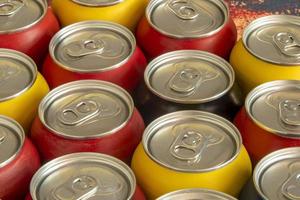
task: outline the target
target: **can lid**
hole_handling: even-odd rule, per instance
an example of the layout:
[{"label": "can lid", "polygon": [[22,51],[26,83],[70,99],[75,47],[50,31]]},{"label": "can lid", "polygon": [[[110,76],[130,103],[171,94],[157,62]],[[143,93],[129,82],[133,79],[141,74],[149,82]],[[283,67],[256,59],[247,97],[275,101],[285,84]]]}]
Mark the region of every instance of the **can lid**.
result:
[{"label": "can lid", "polygon": [[93,138],[115,133],[126,125],[132,115],[134,106],[132,98],[130,96],[125,90],[114,84],[103,81],[91,80],[83,80],[79,81],[76,81],[59,86],[50,92],[41,102],[39,108],[39,116],[42,123],[50,130],[56,134],[65,137],[73,139],[84,139]]},{"label": "can lid", "polygon": [[0,115],[0,168],[4,167],[6,165],[14,159],[18,154],[22,148],[25,139],[25,135],[22,127],[14,120],[10,118]]},{"label": "can lid", "polygon": [[6,33],[20,31],[28,28],[39,22],[44,16],[46,14],[47,8],[47,1],[45,0],[0,0],[0,33]]},{"label": "can lid", "polygon": [[281,80],[279,81],[274,81],[263,84],[257,87],[251,91],[248,95],[246,99],[245,105],[247,113],[254,122],[259,126],[269,132],[279,135],[283,137],[298,138],[300,139],[300,80]]},{"label": "can lid", "polygon": [[300,147],[293,147],[279,150],[272,153],[263,158],[257,165],[254,170],[253,179],[255,187],[258,192],[263,199],[278,200],[300,200]]},{"label": "can lid", "polygon": [[161,33],[168,36],[178,38],[195,38],[206,37],[212,35],[221,30],[226,23],[229,17],[228,8],[224,1],[220,0],[153,0],[149,2],[146,11],[146,16],[151,26]]},{"label": "can lid", "polygon": [[161,117],[152,122],[146,129],[143,136],[143,145],[145,150],[149,157],[162,166],[178,171],[194,173],[212,171],[227,165],[234,160],[239,153],[242,144],[240,134],[233,124],[221,117],[207,112],[197,111],[180,111],[168,114]]},{"label": "can lid", "polygon": [[243,36],[243,43],[246,49],[255,56],[265,61],[277,64],[286,65],[300,65],[300,17],[296,16],[286,15],[272,15],[270,16],[262,17],[252,22],[245,30]]},{"label": "can lid", "polygon": [[133,34],[126,28],[120,25],[111,22],[99,21],[84,21],[67,26],[58,32],[52,39],[49,46],[49,51],[52,58],[56,63],[67,70],[83,73],[89,73],[110,70],[121,66],[129,59],[134,52],[136,47],[136,42]]},{"label": "can lid", "polygon": [[150,62],[145,71],[144,75],[145,83],[150,90],[159,97],[172,102],[188,104],[205,103],[219,98],[228,92],[232,87],[234,83],[235,75],[233,70],[229,63],[223,59],[213,54],[201,51],[193,50],[181,50],[167,53],[160,56]]},{"label": "can lid", "polygon": [[74,2],[81,5],[85,6],[98,7],[109,6],[117,4],[122,2],[125,0],[71,0]]},{"label": "can lid", "polygon": [[33,60],[26,55],[20,52],[14,50],[6,49],[0,49],[0,102],[13,98],[21,94],[27,90],[32,86],[36,79],[37,73],[37,68]]},{"label": "can lid", "polygon": [[205,189],[198,188],[195,188],[191,189],[186,189],[174,191],[164,195],[156,199],[157,200],[201,200],[236,200],[235,198],[228,195],[224,193],[217,191]]},{"label": "can lid", "polygon": [[73,154],[69,154],[55,159],[49,162],[39,169],[33,177],[30,186],[30,192],[33,200],[47,199],[64,200],[77,200],[81,199],[98,200],[127,200],[131,199],[135,191],[136,185],[136,180],[134,175],[130,168],[123,162],[117,159],[107,155],[96,153],[75,153]]}]

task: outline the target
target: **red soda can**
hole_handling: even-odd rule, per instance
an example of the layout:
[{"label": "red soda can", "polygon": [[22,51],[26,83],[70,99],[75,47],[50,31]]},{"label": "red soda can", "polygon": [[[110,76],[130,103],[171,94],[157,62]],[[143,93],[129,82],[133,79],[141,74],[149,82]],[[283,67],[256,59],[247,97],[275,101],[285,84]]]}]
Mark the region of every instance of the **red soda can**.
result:
[{"label": "red soda can", "polygon": [[59,30],[59,24],[56,18],[53,13],[51,8],[48,8],[47,1],[45,0],[8,0],[4,1],[1,1],[0,16],[0,48],[7,48],[12,49],[23,52],[32,58],[39,66],[44,59],[47,53],[47,48],[51,39],[55,33]]},{"label": "red soda can", "polygon": [[40,166],[40,161],[39,156],[37,151],[31,142],[26,137],[22,127],[15,121],[0,114],[0,200],[19,200],[24,198],[29,188],[31,178]]},{"label": "red soda can", "polygon": [[124,88],[130,92],[134,90],[143,76],[143,72],[146,66],[146,59],[136,43],[134,35],[125,27],[110,22],[98,21],[84,21],[66,27],[57,33],[50,42],[49,51],[49,55],[44,63],[43,72],[46,79],[49,84],[50,88],[72,81],[86,79],[97,79],[112,82]]},{"label": "red soda can", "polygon": [[282,80],[278,81],[273,81],[261,85],[252,90],[248,95],[246,99],[245,106],[238,114],[235,119],[235,123],[240,131],[241,135],[242,135],[244,144],[254,164],[255,164],[266,155],[276,150],[288,147],[300,146],[300,81],[296,80]]},{"label": "red soda can", "polygon": [[134,106],[133,101],[128,93],[117,85],[107,82],[95,80],[82,80],[65,84],[54,89],[44,98],[39,107],[39,111],[38,115],[35,119],[32,127],[31,136],[41,154],[43,160],[49,160],[69,153],[80,152],[98,152],[108,154],[116,157],[124,161],[129,162],[134,151],[141,139],[144,128],[144,123],[139,113]]},{"label": "red soda can", "polygon": [[138,188],[134,174],[130,168],[123,162],[113,157],[107,155],[96,153],[74,153],[57,158],[44,165],[33,177],[30,186],[30,197],[28,194],[28,200],[53,199],[65,199],[89,199],[118,200],[145,200],[145,197],[142,191]]},{"label": "red soda can", "polygon": [[237,33],[235,25],[229,14],[228,8],[225,2],[221,0],[153,0],[148,3],[145,16],[141,20],[138,26],[137,33],[137,40],[140,46],[144,51],[147,57],[151,59],[169,51],[188,49],[208,51],[227,59],[236,41]]}]

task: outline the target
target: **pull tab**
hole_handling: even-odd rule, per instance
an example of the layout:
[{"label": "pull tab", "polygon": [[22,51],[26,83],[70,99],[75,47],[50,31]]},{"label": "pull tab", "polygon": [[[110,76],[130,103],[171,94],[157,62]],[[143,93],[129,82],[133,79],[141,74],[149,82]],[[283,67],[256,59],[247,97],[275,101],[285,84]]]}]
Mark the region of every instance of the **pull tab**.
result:
[{"label": "pull tab", "polygon": [[0,130],[0,143],[1,145],[4,141],[5,143],[6,136],[7,138],[7,134],[1,127]]},{"label": "pull tab", "polygon": [[199,163],[202,157],[202,152],[210,146],[218,144],[223,140],[223,136],[218,136],[214,134],[208,133],[200,133],[196,131],[192,130],[184,130],[184,131],[180,133],[172,144],[169,151],[170,151],[171,155],[180,160],[186,161],[190,164],[194,164]]},{"label": "pull tab", "polygon": [[91,40],[78,41],[68,44],[65,48],[66,52],[69,56],[77,58],[77,57],[81,57],[89,55],[98,54],[99,54],[103,53],[104,49],[104,42],[101,40],[95,40],[91,39]]},{"label": "pull tab", "polygon": [[300,126],[300,100],[284,100],[279,103],[279,112],[280,118],[285,124],[293,126]]},{"label": "pull tab", "polygon": [[297,172],[291,175],[289,179],[283,184],[281,189],[282,191],[282,193],[287,199],[292,200],[300,200],[300,171]]},{"label": "pull tab", "polygon": [[186,20],[191,20],[196,18],[199,14],[199,12],[196,7],[192,4],[190,0],[169,0],[167,4],[168,8],[178,17],[181,19]]},{"label": "pull tab", "polygon": [[25,5],[24,0],[8,0],[4,1],[5,2],[0,1],[0,16],[10,16],[15,14]]},{"label": "pull tab", "polygon": [[14,66],[1,66],[0,71],[0,83],[3,82],[4,82],[9,79],[19,74],[21,71],[20,67]]},{"label": "pull tab", "polygon": [[273,40],[276,45],[282,53],[288,56],[295,57],[300,57],[300,41],[298,41],[296,36],[294,34],[287,32],[281,32],[274,35]]}]

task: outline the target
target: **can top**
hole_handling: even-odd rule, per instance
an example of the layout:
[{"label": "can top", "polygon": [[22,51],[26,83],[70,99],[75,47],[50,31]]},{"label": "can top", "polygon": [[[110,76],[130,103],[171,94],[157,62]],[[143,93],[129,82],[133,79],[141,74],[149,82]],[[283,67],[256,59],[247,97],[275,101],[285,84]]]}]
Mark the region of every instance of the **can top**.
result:
[{"label": "can top", "polygon": [[255,187],[258,192],[263,199],[276,200],[300,200],[300,147],[293,147],[279,150],[272,153],[263,158],[257,165],[254,170],[253,179]]},{"label": "can top", "polygon": [[300,17],[296,16],[286,15],[272,15],[257,19],[248,25],[245,30],[243,34],[243,43],[245,47],[250,53],[259,58],[265,61],[277,64],[286,65],[300,65]]},{"label": "can top", "polygon": [[71,200],[79,199],[100,200],[130,200],[135,192],[136,184],[136,180],[134,175],[130,168],[124,163],[117,159],[107,155],[96,153],[75,153],[73,154],[69,154],[55,159],[49,162],[39,169],[33,177],[30,186],[30,192],[33,200],[48,199]]},{"label": "can top", "polygon": [[196,188],[192,188],[194,189],[187,189],[179,190],[172,192],[166,194],[156,199],[157,200],[201,200],[236,200],[235,198],[228,195],[224,193],[212,190]]},{"label": "can top", "polygon": [[0,49],[0,102],[8,100],[20,95],[27,90],[32,86],[36,79],[37,73],[37,68],[33,60],[26,55],[20,52],[14,50],[6,49]]},{"label": "can top", "polygon": [[147,19],[151,26],[161,33],[168,36],[176,38],[196,38],[207,37],[212,35],[221,30],[228,20],[229,14],[228,8],[226,4],[221,0],[153,0],[149,2],[146,11],[146,15]]},{"label": "can top", "polygon": [[281,80],[279,81],[274,81],[263,84],[257,87],[251,91],[248,95],[246,99],[245,105],[247,113],[254,122],[259,126],[269,132],[279,135],[283,137],[296,138],[300,138],[300,80]]},{"label": "can top", "polygon": [[34,25],[40,21],[44,16],[46,14],[47,8],[47,1],[45,0],[0,0],[0,33],[7,33],[20,31],[28,28]]},{"label": "can top", "polygon": [[111,22],[99,21],[85,21],[83,22],[79,22],[68,26],[59,31],[52,39],[49,46],[49,51],[52,58],[58,65],[67,70],[82,73],[90,73],[110,70],[122,66],[131,57],[135,50],[136,46],[136,42],[132,33],[126,28],[120,25]]},{"label": "can top", "polygon": [[167,53],[160,56],[150,62],[145,71],[144,75],[145,83],[152,93],[168,101],[179,103],[188,104],[205,103],[219,98],[228,92],[232,87],[234,83],[235,75],[233,70],[229,63],[223,59],[213,54],[206,52],[194,50],[181,50]]},{"label": "can top", "polygon": [[118,4],[124,1],[125,0],[71,0],[76,3],[84,6],[97,7],[109,6],[113,5]]},{"label": "can top", "polygon": [[161,117],[152,122],[146,129],[143,136],[143,146],[149,157],[159,164],[172,170],[194,173],[212,171],[220,168],[232,162],[240,152],[241,144],[241,137],[238,131],[233,124],[221,117],[207,112],[197,111],[180,111],[168,114]]},{"label": "can top", "polygon": [[24,143],[25,138],[25,134],[22,127],[14,120],[10,118],[0,115],[0,169],[5,166],[13,160],[18,154],[22,148]]},{"label": "can top", "polygon": [[39,117],[42,123],[50,130],[57,135],[73,139],[84,139],[100,137],[117,132],[119,130],[124,127],[132,116],[134,106],[132,98],[130,96],[125,90],[114,84],[103,81],[93,80],[82,80],[68,83],[60,86],[54,89],[49,93],[45,97],[40,104],[39,109]]}]

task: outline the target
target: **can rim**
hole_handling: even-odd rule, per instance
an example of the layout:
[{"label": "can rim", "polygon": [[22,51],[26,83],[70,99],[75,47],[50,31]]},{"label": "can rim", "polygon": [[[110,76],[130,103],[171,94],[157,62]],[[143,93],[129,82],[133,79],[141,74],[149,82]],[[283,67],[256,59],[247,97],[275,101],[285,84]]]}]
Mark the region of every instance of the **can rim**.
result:
[{"label": "can rim", "polygon": [[47,12],[48,5],[47,0],[33,0],[37,2],[38,2],[43,10],[42,9],[42,13],[41,15],[38,19],[31,23],[25,26],[19,28],[7,30],[3,30],[1,31],[0,29],[0,34],[13,33],[15,33],[23,31],[30,28],[35,25],[39,23],[45,16]]},{"label": "can rim", "polygon": [[113,167],[121,172],[125,175],[128,180],[130,184],[130,194],[128,200],[132,198],[136,189],[136,180],[135,176],[133,172],[125,163],[118,159],[111,156],[99,153],[85,152],[75,153],[65,155],[54,159],[48,162],[41,167],[34,175],[31,180],[30,185],[30,193],[33,200],[38,200],[36,193],[41,181],[46,177],[52,173],[69,164],[86,161],[92,161],[107,165]]},{"label": "can rim", "polygon": [[21,95],[31,88],[36,81],[38,72],[37,67],[35,63],[30,57],[23,53],[15,50],[3,48],[0,48],[0,56],[4,56],[13,59],[17,59],[25,64],[31,72],[33,77],[31,81],[28,85],[18,92],[12,95],[2,98],[0,98],[0,102],[4,102],[5,101],[10,100],[17,97]]},{"label": "can rim", "polygon": [[114,2],[98,3],[97,4],[87,3],[82,2],[79,0],[70,0],[77,4],[88,7],[103,7],[115,5],[123,2],[125,0],[114,0]]},{"label": "can rim", "polygon": [[[178,111],[164,115],[158,118],[149,124],[144,131],[142,139],[142,144],[144,150],[151,160],[163,167],[168,169],[186,173],[203,173],[213,171],[225,167],[236,159],[240,153],[242,145],[242,138],[238,130],[231,122],[226,119],[215,114],[203,111],[195,110],[185,110],[181,111]],[[186,170],[174,167],[161,161],[151,154],[148,143],[151,139],[155,133],[158,128],[156,127],[162,127],[170,121],[175,121],[182,118],[189,119],[201,119],[212,123],[216,125],[222,125],[223,128],[227,130],[234,141],[236,146],[235,152],[233,156],[225,162],[217,166],[204,169],[192,169]]]},{"label": "can rim", "polygon": [[[84,74],[88,74],[100,72],[104,72],[119,68],[123,66],[133,55],[136,50],[137,46],[136,44],[136,40],[133,34],[130,30],[123,26],[119,24],[113,22],[98,20],[88,20],[86,21],[78,22],[67,26],[63,28],[54,35],[51,40],[49,44],[49,53],[52,60],[60,67],[68,71],[73,72]],[[106,29],[117,32],[118,34],[122,35],[130,42],[131,50],[128,56],[120,62],[116,64],[109,67],[98,69],[90,70],[92,69],[85,69],[73,68],[69,66],[62,63],[56,58],[55,53],[56,48],[60,42],[64,40],[67,37],[79,31],[83,30],[89,28],[95,28]]]},{"label": "can rim", "polygon": [[[151,61],[147,66],[144,72],[144,80],[147,87],[152,93],[161,98],[167,101],[183,104],[194,104],[205,103],[213,101],[220,98],[228,93],[233,87],[235,80],[235,73],[231,65],[224,59],[218,56],[208,52],[197,50],[178,50],[176,51],[172,51],[161,55]],[[158,68],[163,67],[163,64],[173,60],[174,59],[186,59],[187,55],[192,58],[199,58],[205,61],[209,61],[215,64],[227,75],[229,79],[229,83],[226,89],[221,92],[220,93],[208,98],[187,100],[173,98],[163,94],[157,91],[151,86],[150,79],[151,76]]]},{"label": "can rim", "polygon": [[[115,84],[109,82],[98,80],[88,79],[86,80],[82,80],[70,82],[59,86],[50,91],[42,100],[39,105],[38,112],[38,116],[41,122],[45,128],[52,132],[51,133],[63,138],[75,140],[80,140],[95,139],[104,137],[108,135],[111,135],[117,132],[126,126],[129,122],[133,115],[134,111],[134,103],[131,97],[128,92],[119,86]],[[104,90],[110,93],[114,94],[123,100],[126,105],[128,109],[128,115],[124,122],[117,127],[109,131],[103,133],[97,134],[90,136],[72,136],[56,130],[46,123],[44,112],[45,113],[49,105],[57,99],[62,93],[66,93],[70,91],[82,88],[84,86],[89,86],[88,90],[89,89],[99,89]]]},{"label": "can rim", "polygon": [[0,115],[0,123],[9,123],[8,126],[13,129],[18,136],[20,141],[20,144],[17,150],[10,158],[5,161],[1,163],[0,164],[0,169],[4,167],[14,160],[20,153],[23,148],[25,140],[25,134],[24,130],[20,124],[15,120],[6,116],[2,115]]},{"label": "can rim", "polygon": [[253,177],[252,179],[256,190],[262,198],[267,200],[268,199],[264,194],[261,187],[260,183],[260,179],[264,172],[270,166],[275,163],[280,161],[284,159],[291,158],[299,158],[300,152],[300,147],[288,147],[290,148],[286,148],[275,151],[267,155],[259,161],[259,162],[255,167],[253,173]]},{"label": "can rim", "polygon": [[151,14],[152,16],[153,11],[157,5],[166,0],[151,0],[147,6],[146,8],[145,15],[148,22],[152,28],[153,28],[160,33],[167,36],[172,37],[170,38],[180,39],[191,38],[189,39],[205,38],[213,35],[217,33],[222,30],[227,23],[230,17],[229,10],[229,8],[226,2],[221,0],[208,0],[218,6],[223,13],[224,15],[224,21],[222,25],[216,29],[207,33],[193,36],[185,36],[169,33],[165,31],[162,30],[153,23],[151,19]]},{"label": "can rim", "polygon": [[[293,24],[298,23],[299,27],[300,25],[300,18],[299,16],[289,15],[271,15],[262,17],[256,19],[249,24],[244,30],[242,36],[242,43],[245,49],[253,56],[263,61],[265,61],[272,64],[287,66],[296,66],[300,65],[300,61],[299,63],[291,63],[277,62],[270,59],[265,58],[262,56],[261,56],[253,51],[251,49],[248,45],[248,41],[247,43],[248,38],[254,30],[255,30],[259,27],[266,24],[270,24],[273,22],[280,22],[278,21],[280,20],[284,20],[284,22],[289,22],[287,23]],[[281,24],[283,22],[281,21],[280,21]]]},{"label": "can rim", "polygon": [[293,134],[290,134],[287,132],[275,130],[265,125],[256,119],[255,118],[252,113],[251,110],[253,103],[258,98],[263,94],[275,87],[278,87],[283,85],[290,86],[300,85],[300,80],[274,80],[276,81],[272,81],[264,83],[256,87],[250,91],[246,97],[245,102],[245,107],[247,116],[259,127],[268,132],[273,134],[284,138],[295,139],[300,139],[299,135],[297,136]]}]

